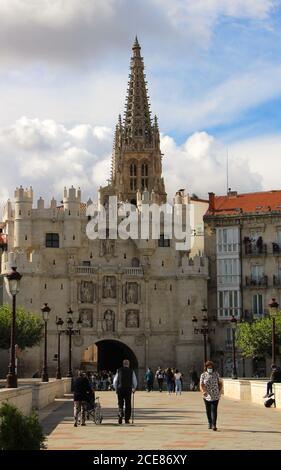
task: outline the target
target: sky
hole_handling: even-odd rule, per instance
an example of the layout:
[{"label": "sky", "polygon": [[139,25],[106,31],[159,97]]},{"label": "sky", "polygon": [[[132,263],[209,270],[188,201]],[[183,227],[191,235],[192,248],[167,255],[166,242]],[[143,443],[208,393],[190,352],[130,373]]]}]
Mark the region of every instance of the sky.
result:
[{"label": "sky", "polygon": [[161,149],[164,154],[163,169],[169,199],[180,187],[205,198],[210,191],[223,195],[227,189],[226,166],[227,154],[229,171],[228,186],[240,192],[280,189],[281,149],[281,0],[0,0],[0,208],[8,197],[12,197],[15,186],[34,186],[35,200],[42,196],[49,201],[54,196],[60,201],[64,186],[80,186],[84,200],[97,198],[96,189],[109,178],[114,127],[119,113],[124,111],[132,43],[136,34],[142,47],[152,113],[157,114],[161,133]]}]

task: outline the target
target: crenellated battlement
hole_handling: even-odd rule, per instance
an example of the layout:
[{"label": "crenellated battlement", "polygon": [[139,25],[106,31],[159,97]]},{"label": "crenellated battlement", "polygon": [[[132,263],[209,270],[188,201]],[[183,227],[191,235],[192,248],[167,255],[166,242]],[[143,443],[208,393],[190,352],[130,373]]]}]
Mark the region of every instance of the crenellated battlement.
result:
[{"label": "crenellated battlement", "polygon": [[21,186],[19,187],[17,187],[14,193],[14,198],[16,203],[22,202],[26,203],[33,203],[33,190],[31,186],[28,188],[24,189],[21,184]]},{"label": "crenellated battlement", "polygon": [[64,191],[64,196],[63,200],[64,204],[67,203],[80,203],[81,201],[81,191],[80,187],[77,189],[72,186],[68,190],[65,186]]}]

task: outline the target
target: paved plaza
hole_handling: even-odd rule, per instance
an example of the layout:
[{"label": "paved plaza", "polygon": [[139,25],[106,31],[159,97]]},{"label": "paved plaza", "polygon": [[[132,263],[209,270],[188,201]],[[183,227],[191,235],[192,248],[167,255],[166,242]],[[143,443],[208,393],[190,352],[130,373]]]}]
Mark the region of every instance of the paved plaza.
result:
[{"label": "paved plaza", "polygon": [[271,449],[280,450],[281,436],[281,410],[273,408],[267,409],[261,406],[222,397],[218,411],[218,432],[208,429],[203,401],[199,392],[184,392],[181,396],[169,395],[155,391],[148,393],[140,390],[135,396],[135,425],[117,425],[116,393],[112,392],[98,392],[102,405],[104,419],[102,425],[96,425],[92,422],[87,421],[87,426],[74,428],[72,415],[73,409],[73,404],[71,396],[59,399],[40,412],[40,417],[45,432],[48,436],[48,450],[118,450],[138,449],[151,450],[182,450],[186,449],[207,450],[221,450],[225,449],[238,450],[248,449],[260,450]]}]

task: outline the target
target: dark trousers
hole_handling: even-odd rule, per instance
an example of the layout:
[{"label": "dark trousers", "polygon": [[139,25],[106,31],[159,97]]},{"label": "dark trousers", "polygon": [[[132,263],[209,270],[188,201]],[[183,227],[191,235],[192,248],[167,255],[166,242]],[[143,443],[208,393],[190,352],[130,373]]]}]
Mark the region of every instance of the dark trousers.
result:
[{"label": "dark trousers", "polygon": [[272,392],[272,387],[274,382],[270,381],[267,383],[267,394],[271,394]]},{"label": "dark trousers", "polygon": [[158,379],[158,383],[159,391],[162,392],[163,388],[163,379]]},{"label": "dark trousers", "polygon": [[208,421],[210,426],[216,426],[217,416],[217,409],[219,400],[209,401],[204,399]]},{"label": "dark trousers", "polygon": [[153,381],[149,380],[147,382],[147,391],[149,391],[150,392],[153,388]]},{"label": "dark trousers", "polygon": [[132,390],[130,389],[120,389],[117,391],[118,401],[119,415],[120,417],[124,417],[124,402],[125,404],[125,421],[129,421],[131,416],[131,398]]}]

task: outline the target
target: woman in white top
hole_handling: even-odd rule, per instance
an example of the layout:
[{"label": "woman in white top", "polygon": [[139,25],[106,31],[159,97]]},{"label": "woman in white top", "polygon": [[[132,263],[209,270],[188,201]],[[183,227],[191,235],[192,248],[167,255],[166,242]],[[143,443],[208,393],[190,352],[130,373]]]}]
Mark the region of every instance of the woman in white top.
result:
[{"label": "woman in white top", "polygon": [[175,387],[176,395],[179,394],[181,394],[182,388],[181,376],[182,377],[181,371],[180,373],[178,369],[177,369],[176,368],[174,376],[175,382]]},{"label": "woman in white top", "polygon": [[205,371],[201,374],[200,381],[200,389],[203,393],[203,397],[206,409],[206,412],[209,425],[209,429],[213,429],[213,431],[217,431],[216,423],[217,421],[217,409],[220,397],[222,385],[219,375],[215,370],[213,361],[207,361],[205,364]]}]

